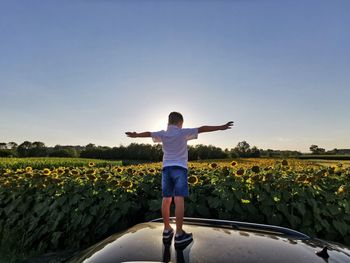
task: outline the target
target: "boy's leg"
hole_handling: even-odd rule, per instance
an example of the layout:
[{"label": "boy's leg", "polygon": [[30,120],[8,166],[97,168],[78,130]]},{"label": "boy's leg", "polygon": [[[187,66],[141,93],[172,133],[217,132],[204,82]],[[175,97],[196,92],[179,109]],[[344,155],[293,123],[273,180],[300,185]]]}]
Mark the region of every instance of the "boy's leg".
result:
[{"label": "boy's leg", "polygon": [[172,197],[163,197],[162,204],[162,213],[164,225],[164,229],[172,229],[170,225],[170,208],[172,200]]},{"label": "boy's leg", "polygon": [[183,230],[182,231],[184,213],[184,197],[182,196],[176,196],[174,197],[175,207],[176,225],[176,234],[181,234]]},{"label": "boy's leg", "polygon": [[184,197],[188,196],[189,193],[188,190],[187,169],[186,169],[182,167],[177,167],[173,172],[173,174],[175,178],[175,195],[174,199],[175,205],[176,227],[176,234],[180,234],[183,232],[182,225],[183,227],[184,209]]},{"label": "boy's leg", "polygon": [[162,170],[162,197],[163,195],[162,204],[162,209],[161,207],[164,226],[164,230],[167,230],[172,229],[170,225],[170,208],[172,200],[173,190],[174,185],[169,173],[170,169],[169,167],[164,167]]}]

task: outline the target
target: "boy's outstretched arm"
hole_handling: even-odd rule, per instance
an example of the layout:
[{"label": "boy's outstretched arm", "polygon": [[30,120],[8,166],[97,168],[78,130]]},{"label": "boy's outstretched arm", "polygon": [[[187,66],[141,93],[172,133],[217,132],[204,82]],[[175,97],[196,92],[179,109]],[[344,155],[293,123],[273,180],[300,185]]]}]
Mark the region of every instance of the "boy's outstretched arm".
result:
[{"label": "boy's outstretched arm", "polygon": [[139,133],[133,132],[125,132],[125,134],[129,137],[133,138],[140,137],[151,137],[151,132],[143,132]]},{"label": "boy's outstretched arm", "polygon": [[209,132],[221,130],[231,129],[231,126],[233,126],[233,121],[231,121],[223,125],[217,126],[202,126],[198,128],[198,133]]}]

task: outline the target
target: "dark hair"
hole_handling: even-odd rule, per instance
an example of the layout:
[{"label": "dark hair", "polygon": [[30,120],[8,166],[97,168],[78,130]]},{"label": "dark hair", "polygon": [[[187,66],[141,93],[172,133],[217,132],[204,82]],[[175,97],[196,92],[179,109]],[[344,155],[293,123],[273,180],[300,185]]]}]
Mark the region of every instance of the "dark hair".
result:
[{"label": "dark hair", "polygon": [[180,113],[176,112],[171,112],[169,115],[168,120],[168,124],[172,124],[175,125],[179,123],[179,122],[183,122],[183,117]]}]

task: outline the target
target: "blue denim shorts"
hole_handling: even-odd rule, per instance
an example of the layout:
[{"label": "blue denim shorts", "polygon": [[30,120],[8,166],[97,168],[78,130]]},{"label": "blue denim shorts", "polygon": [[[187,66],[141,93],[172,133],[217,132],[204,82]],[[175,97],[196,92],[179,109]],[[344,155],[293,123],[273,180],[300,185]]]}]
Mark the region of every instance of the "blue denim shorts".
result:
[{"label": "blue denim shorts", "polygon": [[184,196],[184,197],[189,195],[188,186],[188,171],[186,168],[179,166],[167,166],[162,168],[162,196],[165,197],[180,196]]}]

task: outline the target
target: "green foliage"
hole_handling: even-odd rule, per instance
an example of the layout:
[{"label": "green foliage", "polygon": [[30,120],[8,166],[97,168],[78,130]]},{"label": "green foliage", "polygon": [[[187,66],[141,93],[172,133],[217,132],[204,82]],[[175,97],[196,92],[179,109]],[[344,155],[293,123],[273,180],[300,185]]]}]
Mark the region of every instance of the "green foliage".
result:
[{"label": "green foliage", "polygon": [[3,157],[11,157],[16,156],[16,152],[14,150],[6,149],[0,149],[0,158]]},{"label": "green foliage", "polygon": [[228,157],[228,153],[227,155],[221,148],[210,145],[206,146],[208,145],[199,144],[194,146],[189,146],[189,160],[194,160],[213,159],[223,159]]}]

